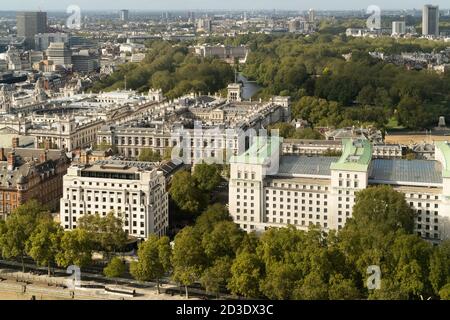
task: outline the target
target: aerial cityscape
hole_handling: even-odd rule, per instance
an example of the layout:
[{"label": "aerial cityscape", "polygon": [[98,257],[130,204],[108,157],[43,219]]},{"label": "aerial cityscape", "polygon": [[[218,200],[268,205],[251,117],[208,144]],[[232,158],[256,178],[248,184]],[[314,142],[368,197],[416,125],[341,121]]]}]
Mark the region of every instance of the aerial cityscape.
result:
[{"label": "aerial cityscape", "polygon": [[[190,309],[189,302],[200,300],[240,301],[313,300],[450,300],[450,4],[404,1],[374,5],[351,1],[341,7],[329,1],[309,1],[300,5],[292,1],[259,1],[252,4],[234,1],[222,5],[212,1],[171,1],[157,5],[135,1],[81,1],[77,4],[49,0],[3,4],[0,10],[0,300],[182,300],[175,314],[209,316],[216,311],[208,308]],[[267,315],[275,315],[269,307],[258,310]]]}]

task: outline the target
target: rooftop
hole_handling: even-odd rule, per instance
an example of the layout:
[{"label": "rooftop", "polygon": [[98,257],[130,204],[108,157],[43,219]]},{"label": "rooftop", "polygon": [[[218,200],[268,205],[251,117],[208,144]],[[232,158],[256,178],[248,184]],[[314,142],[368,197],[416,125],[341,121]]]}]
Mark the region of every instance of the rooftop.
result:
[{"label": "rooftop", "polygon": [[340,157],[319,157],[297,156],[282,156],[280,159],[280,166],[279,170],[278,175],[293,175],[291,176],[300,175],[310,175],[327,176],[331,176],[331,172],[330,167],[332,163],[338,161]]},{"label": "rooftop", "polygon": [[372,159],[371,169],[369,175],[369,180],[389,182],[401,182],[442,184],[442,166],[438,161],[422,160],[411,160],[389,159]]},{"label": "rooftop", "polygon": [[372,158],[372,145],[368,140],[364,139],[353,140],[351,139],[342,139],[343,147],[343,151],[342,155],[338,161],[331,164],[331,169],[334,170],[367,171],[368,166]]},{"label": "rooftop", "polygon": [[282,143],[283,139],[277,136],[273,136],[271,137],[254,137],[253,142],[249,149],[244,153],[238,156],[233,156],[230,160],[231,163],[261,164],[267,163],[276,152],[278,157],[280,153],[280,144]]}]

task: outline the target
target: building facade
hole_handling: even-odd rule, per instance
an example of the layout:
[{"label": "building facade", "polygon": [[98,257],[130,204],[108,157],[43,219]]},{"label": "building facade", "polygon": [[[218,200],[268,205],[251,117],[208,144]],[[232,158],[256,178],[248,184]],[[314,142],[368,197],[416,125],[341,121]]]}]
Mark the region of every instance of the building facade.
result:
[{"label": "building facade", "polygon": [[65,230],[76,229],[78,219],[86,215],[97,214],[103,217],[112,211],[118,217],[123,219],[123,226],[128,234],[137,238],[146,239],[152,234],[165,235],[168,227],[168,194],[166,190],[166,181],[163,173],[151,163],[141,162],[128,162],[116,160],[102,160],[90,165],[74,165],[69,168],[67,174],[64,178],[63,188],[64,192],[61,201],[61,223]]},{"label": "building facade", "polygon": [[33,49],[35,44],[35,40],[34,38],[36,34],[43,33],[47,32],[47,12],[19,12],[16,14],[17,28],[17,37],[25,37],[25,46],[29,49]]},{"label": "building facade", "polygon": [[439,6],[427,5],[426,4],[423,8],[422,19],[422,34],[425,36],[439,36]]},{"label": "building facade", "polygon": [[50,210],[55,211],[59,208],[59,201],[62,195],[62,185],[63,175],[67,172],[70,162],[64,153],[58,150],[51,150],[20,148],[15,147],[19,144],[18,138],[13,144],[13,148],[0,148],[0,218],[5,219],[15,208],[29,200],[33,199],[37,200],[41,203],[48,206]]},{"label": "building facade", "polygon": [[416,212],[415,232],[424,238],[433,241],[438,241],[450,238],[450,144],[443,142],[437,143],[436,160],[372,159],[373,149],[370,141],[347,139],[343,141],[342,157],[280,155],[281,141],[275,138],[264,141],[259,140],[245,153],[231,159],[229,194],[229,208],[234,221],[247,231],[263,231],[270,227],[282,227],[290,224],[306,231],[311,224],[316,225],[326,230],[340,230],[352,215],[352,210],[357,192],[376,185],[388,185],[405,195],[406,200]]}]

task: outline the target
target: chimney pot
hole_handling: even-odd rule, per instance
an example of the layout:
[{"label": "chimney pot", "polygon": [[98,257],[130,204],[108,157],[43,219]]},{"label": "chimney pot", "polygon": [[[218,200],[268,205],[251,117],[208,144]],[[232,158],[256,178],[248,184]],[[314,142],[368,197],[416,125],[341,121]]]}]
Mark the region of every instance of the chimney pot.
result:
[{"label": "chimney pot", "polygon": [[14,153],[13,151],[8,153],[7,161],[8,167],[7,166],[8,171],[13,171],[15,167],[15,151]]},{"label": "chimney pot", "polygon": [[14,137],[13,139],[12,137],[12,148],[18,148],[19,146],[19,139],[18,137]]},{"label": "chimney pot", "polygon": [[43,152],[45,153],[40,154],[40,161],[41,163],[45,163],[47,160],[47,152]]}]

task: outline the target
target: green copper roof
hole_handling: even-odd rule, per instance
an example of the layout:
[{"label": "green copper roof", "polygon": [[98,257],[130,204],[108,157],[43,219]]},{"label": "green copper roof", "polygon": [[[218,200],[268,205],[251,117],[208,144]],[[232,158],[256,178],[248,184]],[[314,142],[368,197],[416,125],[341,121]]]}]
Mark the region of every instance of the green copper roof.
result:
[{"label": "green copper roof", "polygon": [[253,139],[253,143],[248,150],[244,153],[240,155],[231,157],[230,163],[235,163],[258,164],[263,164],[267,162],[274,153],[280,154],[280,146],[283,140],[283,138],[276,136],[271,137],[256,137]]},{"label": "green copper roof", "polygon": [[333,170],[358,171],[367,171],[369,165],[372,158],[372,145],[368,140],[364,139],[352,140],[354,139],[342,139],[343,147],[343,151],[342,155],[338,161],[334,163],[332,163],[330,169]]},{"label": "green copper roof", "polygon": [[439,142],[435,142],[435,144],[436,148],[440,150],[444,158],[444,163],[442,163],[442,176],[445,178],[450,178],[450,145],[445,141],[437,141]]}]

